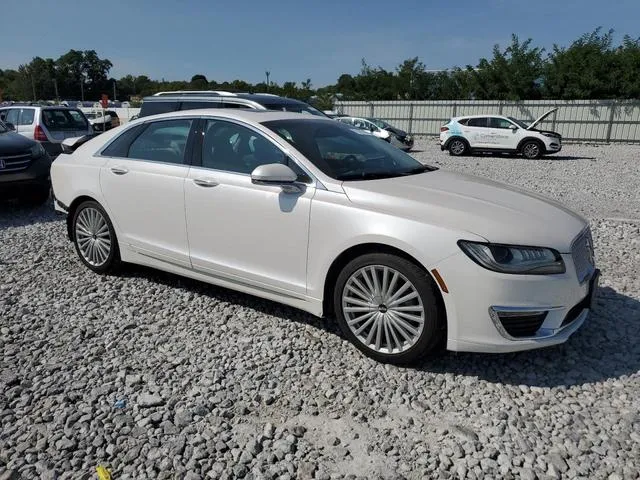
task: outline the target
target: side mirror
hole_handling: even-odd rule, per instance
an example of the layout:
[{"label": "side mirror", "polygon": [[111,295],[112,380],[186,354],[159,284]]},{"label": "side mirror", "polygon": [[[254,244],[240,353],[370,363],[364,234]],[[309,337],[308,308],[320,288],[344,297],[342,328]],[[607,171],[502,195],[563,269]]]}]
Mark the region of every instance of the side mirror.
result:
[{"label": "side mirror", "polygon": [[296,184],[298,176],[291,168],[286,165],[278,163],[273,163],[259,166],[255,168],[251,174],[251,180],[253,184],[262,185],[281,186],[285,193],[298,193],[302,191],[302,187]]},{"label": "side mirror", "polygon": [[7,122],[5,122],[5,124],[9,130],[15,131],[16,129],[14,124]]},{"label": "side mirror", "polygon": [[513,131],[516,132],[514,131],[518,130],[518,127],[517,126],[512,124],[509,128]]}]

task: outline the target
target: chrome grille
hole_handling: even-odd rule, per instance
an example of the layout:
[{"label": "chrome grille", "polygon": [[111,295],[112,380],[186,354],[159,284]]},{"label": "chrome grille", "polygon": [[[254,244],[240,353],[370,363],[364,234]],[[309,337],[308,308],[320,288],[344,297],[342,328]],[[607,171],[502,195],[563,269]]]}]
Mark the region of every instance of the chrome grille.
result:
[{"label": "chrome grille", "polygon": [[592,237],[589,227],[582,232],[578,236],[574,241],[572,245],[572,256],[578,278],[581,284],[587,279],[594,270],[594,254]]},{"label": "chrome grille", "polygon": [[9,156],[0,156],[0,174],[5,173],[10,173],[18,171],[24,170],[28,167],[31,160],[31,152],[21,154]]}]

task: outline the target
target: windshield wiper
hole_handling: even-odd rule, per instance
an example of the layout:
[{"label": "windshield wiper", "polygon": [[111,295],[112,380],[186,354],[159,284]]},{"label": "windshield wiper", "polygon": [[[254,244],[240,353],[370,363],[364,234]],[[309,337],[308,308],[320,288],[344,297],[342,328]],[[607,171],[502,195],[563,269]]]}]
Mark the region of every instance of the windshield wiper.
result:
[{"label": "windshield wiper", "polygon": [[428,165],[421,165],[419,166],[411,169],[407,171],[401,173],[401,175],[405,176],[417,174],[429,171],[432,171],[437,170],[437,167],[433,167]]}]

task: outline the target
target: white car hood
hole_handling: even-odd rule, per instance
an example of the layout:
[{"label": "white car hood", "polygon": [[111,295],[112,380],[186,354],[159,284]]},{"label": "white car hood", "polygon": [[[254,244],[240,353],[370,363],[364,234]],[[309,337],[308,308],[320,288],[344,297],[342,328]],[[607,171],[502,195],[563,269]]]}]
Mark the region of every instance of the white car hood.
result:
[{"label": "white car hood", "polygon": [[556,107],[546,112],[535,120],[534,122],[530,124],[527,128],[527,130],[531,130],[535,128],[536,124],[537,125],[548,116],[558,110],[558,108]]},{"label": "white car hood", "polygon": [[355,205],[456,230],[469,232],[484,238],[489,242],[554,248],[563,253],[570,253],[572,240],[587,226],[586,220],[559,203],[542,196],[487,179],[443,170],[408,176],[377,180],[343,182],[343,188],[348,197]]}]

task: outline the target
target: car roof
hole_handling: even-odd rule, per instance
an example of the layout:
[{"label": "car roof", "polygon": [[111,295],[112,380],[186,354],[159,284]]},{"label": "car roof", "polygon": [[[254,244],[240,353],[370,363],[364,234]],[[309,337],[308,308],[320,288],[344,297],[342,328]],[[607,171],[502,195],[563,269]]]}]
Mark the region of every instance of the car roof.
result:
[{"label": "car roof", "polygon": [[309,114],[279,111],[261,110],[228,109],[220,108],[186,110],[147,116],[141,118],[133,121],[143,123],[152,120],[156,120],[166,118],[172,118],[200,116],[213,116],[259,123],[277,120],[302,120],[306,119],[333,122],[335,121],[328,117],[322,117]]},{"label": "car roof", "polygon": [[210,101],[215,102],[221,99],[244,99],[260,103],[299,104],[306,103],[299,100],[266,93],[252,93],[210,92],[205,91],[201,92],[176,92],[174,95],[169,92],[160,92],[160,94],[144,97],[142,102],[161,102],[169,100],[174,101],[178,100],[187,101]]},{"label": "car roof", "polygon": [[468,115],[453,117],[452,120],[466,119],[473,118],[484,118],[488,117],[505,118],[509,118],[505,116],[500,114],[496,114],[486,113],[488,114]]}]

